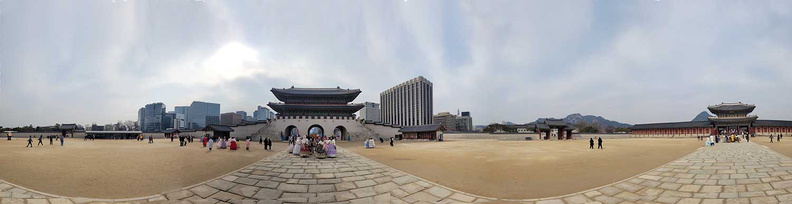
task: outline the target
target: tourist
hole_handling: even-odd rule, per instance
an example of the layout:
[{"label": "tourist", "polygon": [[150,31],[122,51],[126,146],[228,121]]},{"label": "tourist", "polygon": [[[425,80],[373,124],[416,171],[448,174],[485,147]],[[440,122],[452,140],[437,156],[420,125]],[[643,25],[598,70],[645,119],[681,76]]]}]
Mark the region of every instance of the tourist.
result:
[{"label": "tourist", "polygon": [[151,135],[150,134],[148,140],[150,141],[147,143],[152,144],[153,142],[153,136]]},{"label": "tourist", "polygon": [[323,159],[327,157],[326,147],[324,142],[320,140],[317,140],[317,144],[314,148],[316,158],[319,159]]},{"label": "tourist", "polygon": [[590,145],[590,149],[594,149],[594,142],[593,138],[590,138],[590,143],[589,141]]},{"label": "tourist", "polygon": [[302,141],[302,144],[299,151],[299,155],[302,157],[306,157],[311,155],[312,151],[310,148],[310,144],[308,138],[309,137],[304,137]]},{"label": "tourist", "polygon": [[379,136],[380,143],[384,143],[384,139],[383,139],[380,137]]},{"label": "tourist", "polygon": [[230,150],[237,150],[238,147],[236,138],[234,137],[232,137],[230,141]]},{"label": "tourist", "polygon": [[180,147],[184,146],[184,140],[185,140],[184,136],[180,135],[179,134],[178,139],[179,137]]},{"label": "tourist", "polygon": [[33,145],[32,144],[32,140],[33,142],[32,136],[29,136],[28,145],[27,143],[26,147],[31,147],[31,149]]},{"label": "tourist", "polygon": [[249,135],[246,139],[246,150],[250,151],[249,150],[251,137],[250,139]]},{"label": "tourist", "polygon": [[297,155],[299,155],[302,144],[302,140],[299,136],[295,138],[294,146],[292,150],[292,154]]},{"label": "tourist", "polygon": [[40,135],[39,139],[38,137],[38,141],[37,146],[41,145],[45,145],[43,143],[43,135]]},{"label": "tourist", "polygon": [[337,152],[335,144],[335,140],[334,138],[330,138],[332,139],[327,142],[327,149],[326,151],[327,157],[331,158],[335,158],[337,156]]},{"label": "tourist", "polygon": [[225,139],[223,138],[218,139],[220,140],[220,144],[219,149],[225,149],[227,148],[227,144]]},{"label": "tourist", "polygon": [[291,137],[290,136],[288,142],[289,144],[287,148],[287,151],[290,153],[292,153],[294,146],[294,139]]},{"label": "tourist", "polygon": [[266,149],[268,150],[272,150],[272,145],[273,143],[271,139],[268,138],[267,137],[265,146],[267,147]]},{"label": "tourist", "polygon": [[210,151],[212,150],[214,141],[213,139],[207,137],[208,143],[208,147]]},{"label": "tourist", "polygon": [[781,138],[781,134],[780,133],[777,137],[777,142],[780,142]]},{"label": "tourist", "polygon": [[53,145],[53,140],[54,136],[53,135],[49,135],[51,136],[48,136],[50,143],[50,145]]},{"label": "tourist", "polygon": [[598,149],[603,149],[602,142],[603,142],[601,137],[598,137]]},{"label": "tourist", "polygon": [[390,146],[393,147],[394,146],[393,142],[394,144],[394,138],[392,137],[390,137],[390,141],[388,142],[390,142]]},{"label": "tourist", "polygon": [[263,137],[260,136],[259,139],[260,137],[259,143],[262,144],[263,142]]},{"label": "tourist", "polygon": [[204,147],[208,146],[207,145],[207,143],[209,138],[206,134],[202,139],[203,148]]},{"label": "tourist", "polygon": [[773,137],[774,137],[771,133],[769,137],[770,139],[770,143],[773,143]]},{"label": "tourist", "polygon": [[63,135],[60,135],[58,138],[60,142],[60,143],[62,147],[64,143],[64,139],[65,139]]}]

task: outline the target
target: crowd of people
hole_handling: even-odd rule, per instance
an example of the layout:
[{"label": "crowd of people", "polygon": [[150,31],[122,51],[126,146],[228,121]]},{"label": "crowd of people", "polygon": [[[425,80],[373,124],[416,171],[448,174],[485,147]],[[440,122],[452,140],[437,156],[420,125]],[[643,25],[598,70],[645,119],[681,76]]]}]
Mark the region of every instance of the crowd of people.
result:
[{"label": "crowd of people", "polygon": [[[61,135],[48,135],[47,138],[49,140],[49,144],[53,146],[54,142],[53,140],[60,141],[60,145],[63,146],[64,143],[63,140],[64,137]],[[33,147],[33,143],[34,137],[31,135],[27,141],[28,141],[26,147],[30,147],[31,148]],[[43,140],[43,135],[39,135],[37,145],[35,146],[39,146],[44,145]]]},{"label": "crowd of people", "polygon": [[297,155],[304,157],[314,156],[319,159],[330,158],[334,158],[337,156],[336,143],[336,138],[333,136],[329,137],[323,136],[322,137],[316,136],[294,136],[289,139],[289,145],[287,151],[292,154]]},{"label": "crowd of people", "polygon": [[[705,136],[698,136],[698,140],[701,141],[705,141],[705,146],[709,147],[710,146],[714,146],[715,144],[723,142],[724,143],[732,143],[736,142],[739,143],[744,140],[747,142],[750,142],[750,137],[754,136],[747,133],[743,133],[741,134],[732,134],[728,135],[724,134],[718,135],[710,135],[709,137]],[[771,141],[772,143],[772,139],[771,137]]]}]

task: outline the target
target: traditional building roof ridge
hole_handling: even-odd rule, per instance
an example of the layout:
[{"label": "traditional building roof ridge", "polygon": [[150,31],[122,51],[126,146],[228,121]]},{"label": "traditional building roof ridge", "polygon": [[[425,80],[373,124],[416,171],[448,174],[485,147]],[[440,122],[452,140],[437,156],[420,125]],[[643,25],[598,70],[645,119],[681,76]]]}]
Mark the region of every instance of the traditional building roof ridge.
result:
[{"label": "traditional building roof ridge", "polygon": [[683,122],[670,122],[658,123],[636,124],[629,128],[633,130],[648,129],[663,129],[680,128],[684,128],[707,127],[711,127],[712,125],[710,121],[687,121]]},{"label": "traditional building roof ridge", "polygon": [[202,131],[209,131],[226,132],[234,132],[234,130],[228,126],[224,125],[210,124],[211,125],[207,125]]},{"label": "traditional building roof ridge", "polygon": [[432,131],[445,130],[445,128],[441,125],[443,124],[429,124],[429,125],[409,126],[400,128],[399,131],[400,132],[427,132]]}]

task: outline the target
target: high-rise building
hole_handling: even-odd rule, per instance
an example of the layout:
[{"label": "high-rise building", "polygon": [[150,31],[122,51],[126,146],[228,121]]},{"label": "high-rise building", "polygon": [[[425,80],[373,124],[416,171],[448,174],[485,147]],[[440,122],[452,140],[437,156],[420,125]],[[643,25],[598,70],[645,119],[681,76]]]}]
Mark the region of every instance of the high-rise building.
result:
[{"label": "high-rise building", "polygon": [[470,132],[474,130],[475,127],[473,126],[472,117],[470,116],[470,112],[464,111],[466,112],[461,112],[461,116],[457,116],[456,120],[457,130],[460,131]]},{"label": "high-rise building", "polygon": [[379,103],[369,102],[365,102],[364,104],[364,108],[360,110],[360,113],[358,119],[364,119],[364,120],[373,122],[377,123],[381,122],[381,112],[380,105]]},{"label": "high-rise building", "polygon": [[457,131],[457,116],[449,113],[450,112],[441,112],[436,115],[433,116],[433,124],[440,124],[448,131]]},{"label": "high-rise building", "polygon": [[187,115],[189,125],[188,129],[192,129],[194,130],[203,128],[207,125],[212,124],[220,124],[220,104],[197,101],[193,101],[189,108],[189,112]]},{"label": "high-rise building", "polygon": [[188,129],[189,120],[189,112],[190,106],[175,106],[174,110],[175,114],[174,120],[173,124],[175,129]]},{"label": "high-rise building", "polygon": [[268,108],[260,106],[258,106],[256,111],[254,111],[254,116],[253,116],[255,120],[266,120],[272,118],[274,118],[275,114]]},{"label": "high-rise building", "polygon": [[135,130],[139,130],[142,131],[142,125],[145,121],[145,107],[141,108],[140,108],[138,112],[138,119],[136,123],[136,127]]},{"label": "high-rise building", "polygon": [[172,112],[165,113],[163,117],[162,123],[161,130],[165,130],[169,128],[175,128],[174,124],[174,120],[176,117],[176,115],[174,111],[170,111]]},{"label": "high-rise building", "polygon": [[247,112],[243,111],[236,111],[235,113],[239,115],[240,115],[240,116],[244,121],[247,116]]},{"label": "high-rise building", "polygon": [[245,116],[247,117],[242,120],[247,121],[253,121],[253,122],[257,120],[253,117],[251,116]]},{"label": "high-rise building", "polygon": [[165,129],[164,127],[169,124],[165,116],[166,112],[166,107],[164,103],[158,102],[158,103],[147,104],[143,108],[139,109],[138,114],[138,121],[141,125],[141,131],[146,132],[159,132]]},{"label": "high-rise building", "polygon": [[381,117],[382,123],[403,126],[414,126],[432,124],[433,104],[433,84],[422,76],[419,76],[395,86],[385,91],[380,94],[381,110]]},{"label": "high-rise building", "polygon": [[241,123],[242,119],[240,115],[236,113],[232,112],[227,112],[229,113],[224,113],[220,115],[220,124],[223,125],[236,125]]}]

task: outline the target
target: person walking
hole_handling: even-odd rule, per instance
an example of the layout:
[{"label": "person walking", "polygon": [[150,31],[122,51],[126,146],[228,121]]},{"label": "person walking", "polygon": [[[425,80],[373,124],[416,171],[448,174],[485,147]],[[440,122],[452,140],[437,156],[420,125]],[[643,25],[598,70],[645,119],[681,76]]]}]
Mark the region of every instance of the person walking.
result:
[{"label": "person walking", "polygon": [[65,139],[63,135],[60,135],[58,138],[60,142],[61,146],[65,145],[64,144],[64,139]]},{"label": "person walking", "polygon": [[601,137],[598,137],[598,149],[603,149],[602,142],[603,142]]},{"label": "person walking", "polygon": [[214,141],[212,140],[214,139],[208,138],[208,146],[210,151],[212,150]]},{"label": "person walking", "polygon": [[771,133],[769,137],[770,139],[770,143],[773,143],[773,137],[774,137]]},{"label": "person walking", "polygon": [[147,143],[152,144],[153,142],[153,136],[151,135],[150,134],[148,140],[150,141]]},{"label": "person walking", "polygon": [[746,141],[749,142],[750,142],[750,138],[755,134],[753,133],[751,134],[747,134],[746,137]]},{"label": "person walking", "polygon": [[170,137],[170,141],[173,142],[174,141],[174,137],[171,133]]},{"label": "person walking", "polygon": [[590,143],[589,141],[590,145],[590,149],[594,149],[594,142],[593,138],[590,138]]},{"label": "person walking", "polygon": [[32,140],[33,142],[32,137],[33,136],[29,136],[28,143],[26,146],[27,147],[31,147],[31,149],[33,145],[32,144]]},{"label": "person walking", "polygon": [[259,144],[263,144],[263,137],[260,136],[259,138],[260,140],[259,139]]},{"label": "person walking", "polygon": [[43,135],[40,135],[38,139],[38,143],[37,146],[41,145],[45,145],[43,143]]},{"label": "person walking", "polygon": [[383,142],[384,144],[384,138],[383,140],[380,136],[379,139],[382,144]]},{"label": "person walking", "polygon": [[53,140],[54,136],[53,135],[49,135],[51,136],[48,136],[49,142],[50,140],[50,145],[53,145]]},{"label": "person walking", "polygon": [[390,141],[389,142],[391,147],[395,146],[394,145],[393,142],[394,144],[394,138],[392,137],[390,137]]},{"label": "person walking", "polygon": [[249,136],[246,140],[246,150],[250,151],[249,150],[250,144],[250,140],[251,140]]},{"label": "person walking", "polygon": [[781,138],[781,134],[780,133],[777,137],[777,142],[780,142]]},{"label": "person walking", "polygon": [[265,150],[271,150],[272,148],[272,140],[268,138],[266,138],[264,142],[265,148]]},{"label": "person walking", "polygon": [[184,140],[185,140],[184,136],[179,135],[180,148],[182,146],[184,146]]}]

